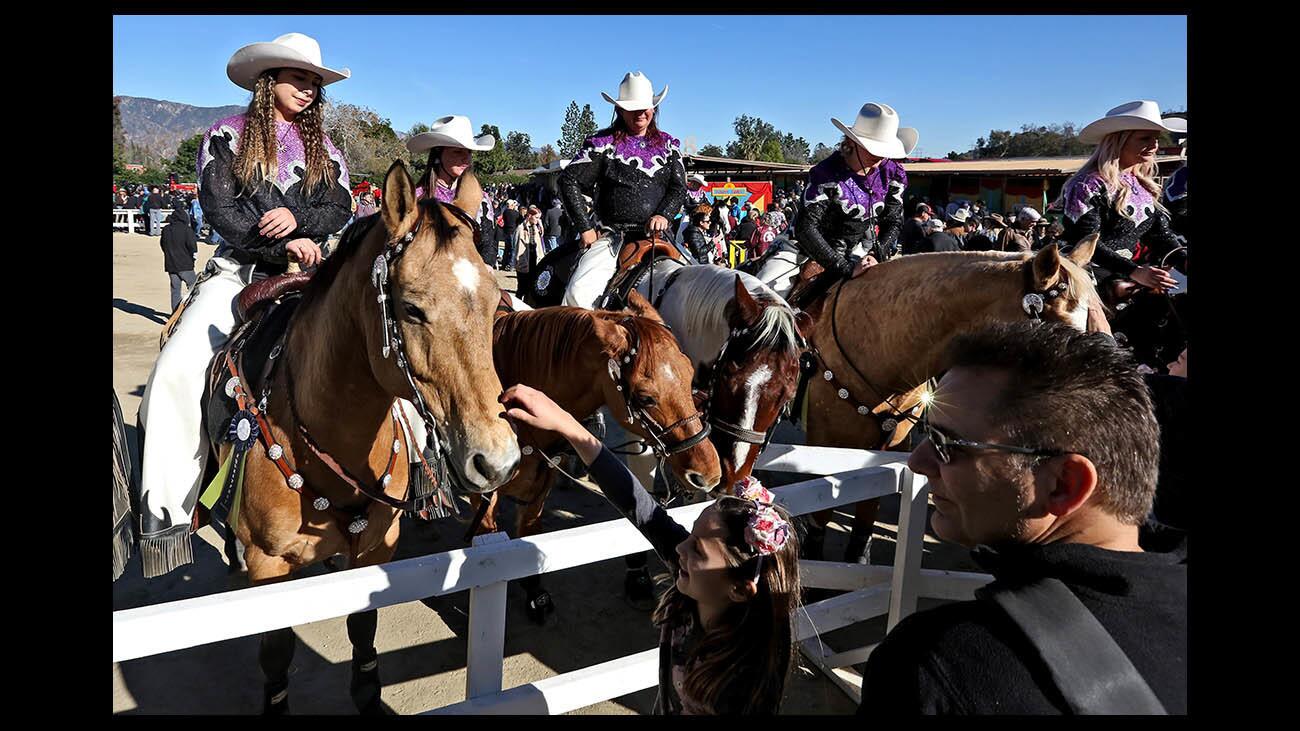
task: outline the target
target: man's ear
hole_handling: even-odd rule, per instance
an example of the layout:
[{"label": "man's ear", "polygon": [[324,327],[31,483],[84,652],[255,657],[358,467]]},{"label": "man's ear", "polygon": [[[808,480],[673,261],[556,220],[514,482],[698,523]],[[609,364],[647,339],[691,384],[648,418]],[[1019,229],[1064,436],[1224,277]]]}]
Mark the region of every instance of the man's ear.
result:
[{"label": "man's ear", "polygon": [[730,600],[734,603],[744,603],[750,601],[757,593],[757,586],[755,580],[748,579],[743,581],[733,582],[728,594]]},{"label": "man's ear", "polygon": [[1050,489],[1045,506],[1048,513],[1058,517],[1063,517],[1075,511],[1085,504],[1095,491],[1097,484],[1097,474],[1095,466],[1088,458],[1078,454],[1067,454],[1055,458],[1047,476],[1051,481]]}]

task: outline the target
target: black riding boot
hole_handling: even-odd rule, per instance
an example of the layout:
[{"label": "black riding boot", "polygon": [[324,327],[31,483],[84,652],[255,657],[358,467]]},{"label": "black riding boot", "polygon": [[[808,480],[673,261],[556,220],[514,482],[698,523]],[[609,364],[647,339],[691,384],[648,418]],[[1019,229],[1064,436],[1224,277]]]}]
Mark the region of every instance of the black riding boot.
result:
[{"label": "black riding boot", "polygon": [[810,560],[823,560],[824,543],[826,530],[824,526],[817,526],[809,517],[802,521],[805,533],[800,542],[800,558]]},{"label": "black riding boot", "polygon": [[288,680],[268,682],[264,683],[264,699],[262,715],[285,715],[289,712],[288,693]]},{"label": "black riding boot", "polygon": [[381,700],[381,684],[378,672],[377,652],[373,647],[366,651],[358,651],[354,649],[351,664],[350,694],[361,715],[385,715]]},{"label": "black riding boot", "polygon": [[851,533],[844,557],[844,562],[865,565],[870,564],[870,549],[872,544],[873,536],[870,529],[860,530],[855,527]]}]

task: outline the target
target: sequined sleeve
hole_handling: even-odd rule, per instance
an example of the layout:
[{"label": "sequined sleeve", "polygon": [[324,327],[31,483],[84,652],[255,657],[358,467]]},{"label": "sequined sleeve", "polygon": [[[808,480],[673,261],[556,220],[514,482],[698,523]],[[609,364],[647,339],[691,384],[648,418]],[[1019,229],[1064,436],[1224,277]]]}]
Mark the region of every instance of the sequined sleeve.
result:
[{"label": "sequined sleeve", "polygon": [[232,248],[249,251],[257,251],[261,256],[282,257],[287,240],[264,237],[259,232],[259,216],[250,214],[248,206],[236,205],[240,186],[234,172],[234,158],[242,128],[241,119],[218,120],[207,132],[202,141],[198,158],[199,174],[199,200],[207,222]]},{"label": "sequined sleeve", "polygon": [[[344,228],[351,214],[351,197],[348,170],[343,156],[326,136],[325,141],[331,173],[312,192],[310,196],[294,205],[287,205],[299,227],[286,238],[290,240],[301,237],[310,238],[322,245],[330,235]],[[300,190],[300,196],[308,195]]]},{"label": "sequined sleeve", "polygon": [[594,199],[596,184],[603,173],[606,162],[604,152],[597,150],[592,140],[587,139],[579,153],[561,173],[558,182],[562,201],[565,209],[577,232],[583,232],[594,228],[594,221],[587,215],[584,194]]},{"label": "sequined sleeve", "polygon": [[834,215],[833,210],[838,209],[839,187],[834,181],[818,181],[815,168],[810,173],[809,184],[805,192],[802,211],[798,217],[797,238],[800,248],[827,270],[847,276],[852,272],[855,263],[841,254],[827,241],[823,232],[827,227],[829,216]]},{"label": "sequined sleeve", "polygon": [[680,213],[687,198],[684,163],[681,157],[679,148],[674,143],[670,149],[670,153],[667,170],[666,190],[656,210],[657,215],[670,219]]},{"label": "sequined sleeve", "polygon": [[883,172],[887,172],[887,190],[885,204],[879,217],[879,232],[877,244],[880,254],[887,258],[895,254],[904,219],[903,210],[903,193],[907,185],[907,177],[904,168],[899,164],[891,160],[884,163]]}]

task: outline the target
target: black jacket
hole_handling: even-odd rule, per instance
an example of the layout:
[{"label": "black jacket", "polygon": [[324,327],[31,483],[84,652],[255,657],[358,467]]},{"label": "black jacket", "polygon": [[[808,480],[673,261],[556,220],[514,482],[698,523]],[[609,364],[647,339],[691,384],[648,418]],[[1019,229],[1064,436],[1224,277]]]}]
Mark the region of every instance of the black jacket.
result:
[{"label": "black jacket", "polygon": [[[559,186],[565,210],[574,229],[579,232],[594,228],[597,223],[622,230],[642,228],[652,216],[659,215],[671,221],[681,209],[687,197],[684,165],[679,151],[680,142],[663,132],[658,142],[649,142],[642,138],[627,137],[618,141],[610,130],[605,130],[586,140],[580,152],[560,175]],[[594,219],[586,214],[583,194],[591,196],[594,202]]]},{"label": "black jacket", "polygon": [[905,255],[919,252],[918,246],[922,240],[926,238],[921,222],[914,218],[910,217],[906,219],[902,225],[899,241],[901,253]]},{"label": "black jacket", "polygon": [[922,239],[917,245],[915,253],[962,251],[962,243],[958,238],[946,231],[937,231]]},{"label": "black jacket", "polygon": [[859,176],[848,168],[842,155],[836,153],[810,169],[803,199],[803,211],[797,223],[797,237],[800,248],[828,271],[847,277],[856,265],[858,257],[849,254],[858,243],[865,242],[878,261],[883,261],[893,254],[903,221],[902,193],[907,184],[906,174],[901,164],[887,159],[866,176]]},{"label": "black jacket", "polygon": [[160,247],[164,254],[164,270],[169,273],[176,273],[195,270],[195,256],[197,252],[197,240],[189,216],[184,211],[176,210],[170,214],[161,232]]},{"label": "black jacket", "polygon": [[1144,377],[1151,395],[1156,417],[1160,427],[1160,455],[1156,496],[1152,514],[1159,523],[1183,530],[1188,529],[1190,507],[1187,492],[1190,482],[1187,475],[1189,464],[1189,443],[1187,429],[1191,416],[1187,393],[1187,379],[1172,375],[1149,374]]},{"label": "black jacket", "polygon": [[756,225],[752,216],[746,216],[738,225],[734,234],[730,238],[742,241],[747,244],[755,231]]},{"label": "black jacket", "polygon": [[544,215],[544,235],[547,237],[562,237],[564,226],[564,214],[562,206],[549,208]]},{"label": "black jacket", "polygon": [[[954,603],[915,613],[898,624],[868,659],[859,715],[978,714],[1061,714],[1067,711],[1036,652],[1006,615],[989,601],[977,600]],[[1084,544],[1058,544],[1045,546],[1016,545],[1002,548],[996,553],[980,548],[971,555],[1000,582],[1018,583],[1049,575],[1065,583],[1114,639],[1171,715],[1187,713],[1187,568],[1175,554],[1111,551]]]},{"label": "black jacket", "polygon": [[1091,233],[1098,233],[1100,237],[1091,263],[1102,269],[1099,279],[1114,275],[1129,277],[1138,265],[1117,251],[1126,250],[1133,253],[1139,240],[1150,250],[1157,264],[1166,253],[1181,245],[1171,229],[1168,215],[1155,208],[1152,196],[1133,181],[1128,181],[1134,193],[1130,194],[1129,215],[1123,215],[1114,208],[1111,194],[1099,178],[1090,176],[1070,180],[1062,194],[1065,205],[1063,242],[1072,246]]},{"label": "black jacket", "polygon": [[[330,235],[343,228],[352,214],[350,189],[342,182],[348,180],[341,155],[326,137],[325,145],[330,155],[329,170],[324,180],[309,195],[304,191],[302,162],[296,164],[288,152],[281,152],[282,160],[278,161],[281,184],[263,180],[253,191],[244,190],[234,172],[234,158],[243,125],[242,115],[215,122],[206,135],[201,149],[199,201],[206,220],[225,242],[216,254],[244,264],[255,264],[261,273],[269,275],[283,273],[287,267],[286,245],[296,238],[309,238],[324,248]],[[288,208],[297,223],[297,228],[281,238],[270,238],[259,234],[259,222],[265,213],[280,207]]]},{"label": "black jacket", "polygon": [[688,225],[685,231],[684,237],[686,245],[697,262],[704,263],[708,261],[707,255],[712,246],[711,238],[709,232],[702,229],[698,226],[694,225]]},{"label": "black jacket", "polygon": [[502,229],[508,242],[511,235],[513,234],[521,220],[521,215],[517,209],[513,209],[507,208],[502,215],[503,223]]}]

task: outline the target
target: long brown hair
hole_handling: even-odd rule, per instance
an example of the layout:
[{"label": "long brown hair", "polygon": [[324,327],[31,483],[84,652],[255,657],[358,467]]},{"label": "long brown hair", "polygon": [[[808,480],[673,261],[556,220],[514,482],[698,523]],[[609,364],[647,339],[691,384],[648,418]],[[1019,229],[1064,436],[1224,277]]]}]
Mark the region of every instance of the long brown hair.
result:
[{"label": "long brown hair", "polygon": [[[279,68],[262,72],[257,78],[252,98],[246,110],[244,128],[234,160],[234,173],[245,190],[252,191],[264,181],[274,181],[278,171],[278,160],[273,87]],[[319,185],[326,182],[331,173],[329,154],[324,141],[325,137],[323,119],[325,96],[323,88],[318,86],[312,103],[294,118],[293,123],[297,127],[304,146],[306,171],[303,181],[304,192],[309,194]]]},{"label": "long brown hair", "polygon": [[[612,134],[616,142],[621,141],[629,135],[630,131],[622,118],[619,107],[615,107],[613,120],[607,128],[598,132],[594,136],[598,137]],[[665,135],[660,130],[657,123],[660,115],[658,108],[655,108],[648,126],[645,137],[650,142],[656,144],[663,142]]]},{"label": "long brown hair", "polygon": [[[747,714],[775,714],[779,709],[783,692],[795,659],[793,623],[799,604],[798,540],[793,529],[781,549],[770,555],[759,556],[745,543],[744,530],[755,506],[749,501],[723,496],[715,506],[728,533],[725,552],[729,578],[740,582],[758,576],[756,595],[747,602],[730,605],[714,628],[707,630],[686,661],[683,691],[693,700],[716,712],[726,711]],[[696,601],[680,592],[674,584],[662,597],[652,619],[656,626],[678,626],[691,616],[698,617]],[[783,519],[790,522],[790,516],[782,506],[773,506]]]}]

